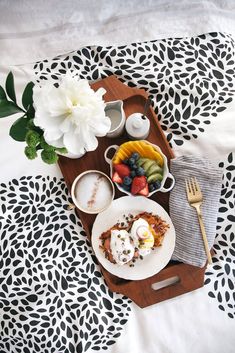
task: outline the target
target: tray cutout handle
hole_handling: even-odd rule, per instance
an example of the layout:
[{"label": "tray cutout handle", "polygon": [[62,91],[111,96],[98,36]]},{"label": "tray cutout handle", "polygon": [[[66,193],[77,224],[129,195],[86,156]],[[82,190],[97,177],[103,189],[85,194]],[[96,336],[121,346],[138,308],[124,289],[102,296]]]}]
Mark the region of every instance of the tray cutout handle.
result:
[{"label": "tray cutout handle", "polygon": [[[112,159],[116,151],[119,147],[118,145],[112,145],[110,146],[106,149],[104,153],[104,157],[107,163],[111,165],[112,161]],[[108,154],[112,149],[115,151],[112,156],[112,158],[110,158],[109,159]]]},{"label": "tray cutout handle", "polygon": [[152,289],[157,291],[157,290],[174,285],[180,282],[180,280],[179,276],[175,276],[171,277],[161,281],[155,282],[151,285]]},{"label": "tray cutout handle", "polygon": [[173,189],[173,188],[175,184],[175,179],[173,175],[169,172],[167,176],[166,180],[169,179],[171,179],[171,183],[169,187],[167,188],[166,189],[163,185],[160,190],[162,192],[167,192]]}]

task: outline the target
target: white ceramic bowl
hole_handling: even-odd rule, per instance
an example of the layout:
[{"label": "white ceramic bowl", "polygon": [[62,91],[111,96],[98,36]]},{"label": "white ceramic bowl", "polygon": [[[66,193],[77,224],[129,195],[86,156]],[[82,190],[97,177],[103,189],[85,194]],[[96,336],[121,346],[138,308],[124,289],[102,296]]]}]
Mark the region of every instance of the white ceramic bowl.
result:
[{"label": "white ceramic bowl", "polygon": [[[169,192],[174,187],[175,183],[175,179],[173,175],[169,172],[167,161],[167,157],[163,154],[160,148],[156,145],[149,142],[150,141],[142,140],[145,142],[153,146],[162,156],[164,161],[163,172],[163,179],[161,182],[161,186],[160,188],[149,193],[148,197],[152,196],[155,193],[160,191],[161,192]],[[109,164],[110,168],[110,175],[112,179],[113,171],[113,158],[115,154],[119,147],[118,145],[111,145],[106,149],[104,153],[104,157],[107,163]],[[128,195],[133,195],[129,192],[125,190],[117,183],[115,183],[115,184],[120,191]],[[164,185],[167,179],[171,179],[172,180],[171,184],[168,188],[164,187]],[[113,149],[113,157],[109,159],[108,155]]]}]

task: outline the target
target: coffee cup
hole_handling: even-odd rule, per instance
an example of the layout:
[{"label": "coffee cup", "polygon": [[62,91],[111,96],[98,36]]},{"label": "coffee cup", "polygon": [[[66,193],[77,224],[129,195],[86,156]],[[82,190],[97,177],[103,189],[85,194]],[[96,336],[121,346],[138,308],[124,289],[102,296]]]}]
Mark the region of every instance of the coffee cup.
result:
[{"label": "coffee cup", "polygon": [[100,171],[96,170],[88,170],[78,175],[75,179],[72,185],[71,192],[72,199],[75,206],[82,211],[86,213],[92,214],[96,214],[101,212],[106,209],[110,205],[113,200],[115,191],[113,184],[111,180],[107,175]]}]

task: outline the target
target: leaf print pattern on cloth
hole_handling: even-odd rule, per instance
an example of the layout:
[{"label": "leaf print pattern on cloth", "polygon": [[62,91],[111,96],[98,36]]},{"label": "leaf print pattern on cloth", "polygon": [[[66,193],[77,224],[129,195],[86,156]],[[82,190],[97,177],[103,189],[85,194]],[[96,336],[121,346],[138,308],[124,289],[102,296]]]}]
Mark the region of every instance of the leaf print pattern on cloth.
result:
[{"label": "leaf print pattern on cloth", "polygon": [[131,301],[123,296],[110,292],[104,282],[92,250],[79,221],[76,217],[74,211],[68,211],[67,206],[70,201],[64,181],[55,178],[38,176],[34,177],[29,176],[18,179],[14,179],[7,184],[0,185],[0,284],[0,315],[3,319],[0,325],[0,351],[5,353],[16,352],[86,352],[89,348],[94,350],[107,349],[119,337],[129,315]]},{"label": "leaf print pattern on cloth", "polygon": [[225,110],[228,104],[232,102],[235,91],[235,59],[234,40],[228,35],[221,33],[212,33],[196,37],[181,39],[167,39],[141,43],[135,43],[127,46],[109,47],[86,47],[67,55],[57,57],[51,61],[45,60],[34,65],[34,69],[38,82],[51,78],[57,85],[58,78],[69,70],[75,71],[80,78],[85,78],[92,82],[114,74],[122,81],[132,87],[138,87],[146,90],[152,99],[155,110],[162,127],[166,132],[167,138],[171,145],[182,145],[185,140],[196,139],[219,113]]},{"label": "leaf print pattern on cloth", "polygon": [[215,253],[213,257],[213,265],[210,270],[206,272],[205,282],[208,286],[208,295],[212,298],[217,300],[219,309],[223,311],[231,318],[235,318],[235,308],[234,304],[235,300],[235,286],[234,282],[235,274],[235,154],[230,153],[226,163],[222,162],[219,164],[224,169],[223,182],[221,194],[217,224],[217,234],[214,247]]}]

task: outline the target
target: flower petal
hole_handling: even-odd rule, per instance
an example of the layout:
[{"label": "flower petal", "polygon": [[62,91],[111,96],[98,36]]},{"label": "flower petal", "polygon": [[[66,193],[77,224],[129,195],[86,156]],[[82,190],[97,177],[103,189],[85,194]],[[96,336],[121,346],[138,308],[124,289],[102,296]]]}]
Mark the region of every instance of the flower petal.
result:
[{"label": "flower petal", "polygon": [[44,132],[44,136],[45,134],[46,139],[51,140],[57,140],[61,138],[63,134],[62,132],[58,130],[55,130],[49,131],[48,130]]},{"label": "flower petal", "polygon": [[93,124],[93,131],[96,136],[100,137],[104,136],[110,131],[111,125],[111,121],[108,117],[106,118],[99,121],[98,120],[94,126]]},{"label": "flower petal", "polygon": [[85,143],[85,150],[88,151],[94,151],[98,146],[98,141],[96,137],[91,130],[87,130],[85,135],[82,130],[83,135],[84,134],[83,139],[84,137]]},{"label": "flower petal", "polygon": [[70,132],[65,133],[63,137],[63,141],[64,145],[70,153],[77,155],[78,154],[83,154],[85,151],[85,141],[81,138],[83,137],[79,136],[72,131],[68,131]]},{"label": "flower petal", "polygon": [[72,123],[71,119],[68,117],[64,119],[63,119],[62,123],[59,126],[59,127],[61,131],[61,132],[65,133],[69,131],[71,127]]},{"label": "flower petal", "polygon": [[44,133],[44,138],[46,142],[50,145],[55,146],[53,147],[57,147],[59,148],[64,147],[63,138],[63,137],[60,138],[56,140],[52,140],[48,139],[48,138]]}]

